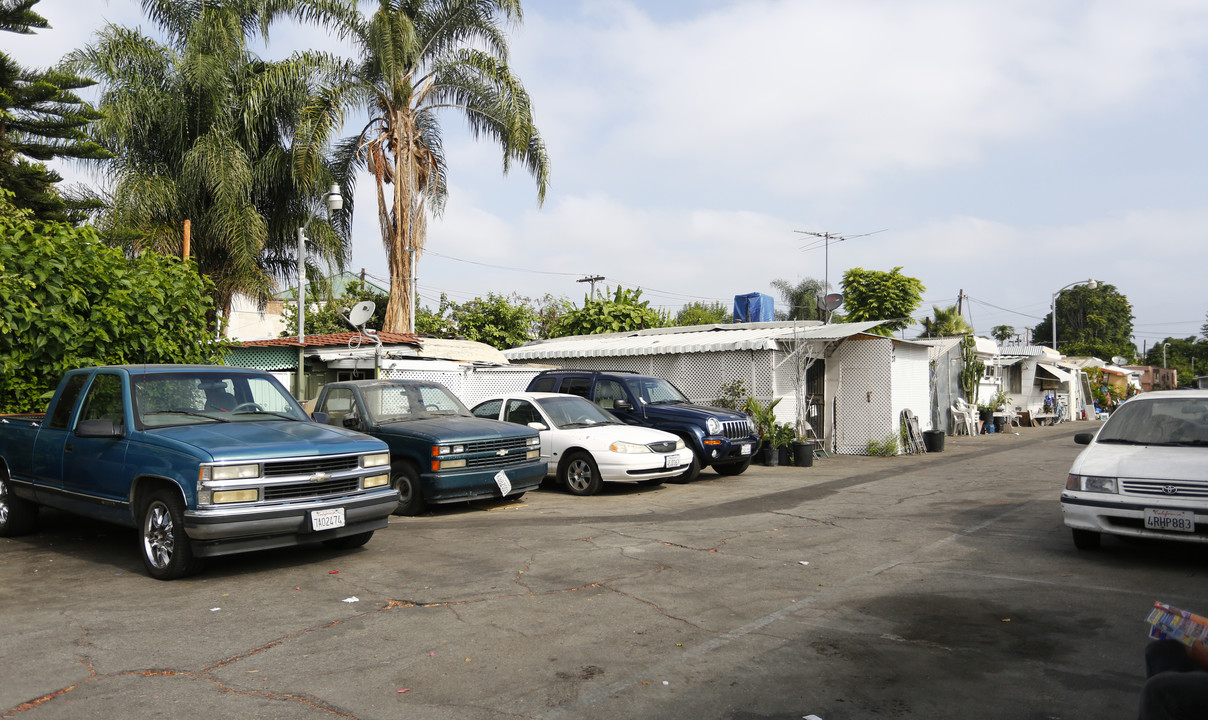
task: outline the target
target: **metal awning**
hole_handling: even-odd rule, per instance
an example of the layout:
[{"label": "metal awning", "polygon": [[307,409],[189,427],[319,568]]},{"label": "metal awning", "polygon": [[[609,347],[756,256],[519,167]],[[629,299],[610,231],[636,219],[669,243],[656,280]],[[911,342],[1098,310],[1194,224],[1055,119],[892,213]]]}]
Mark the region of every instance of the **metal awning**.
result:
[{"label": "metal awning", "polygon": [[1013,366],[1023,361],[1028,358],[1023,356],[1005,357],[1007,356],[997,356],[994,360],[992,364],[1002,367],[1008,367]]},{"label": "metal awning", "polygon": [[1036,367],[1038,371],[1046,374],[1053,379],[1063,383],[1069,383],[1072,379],[1072,375],[1067,371],[1060,369],[1053,365],[1038,363]]}]

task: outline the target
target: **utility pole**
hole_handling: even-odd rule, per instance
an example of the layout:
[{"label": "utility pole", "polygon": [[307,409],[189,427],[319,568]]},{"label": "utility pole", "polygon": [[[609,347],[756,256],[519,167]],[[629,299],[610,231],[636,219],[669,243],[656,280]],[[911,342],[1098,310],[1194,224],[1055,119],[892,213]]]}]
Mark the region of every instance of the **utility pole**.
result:
[{"label": "utility pole", "polygon": [[589,276],[576,281],[580,283],[586,282],[591,283],[589,297],[595,297],[595,284],[596,282],[605,280],[605,276]]}]

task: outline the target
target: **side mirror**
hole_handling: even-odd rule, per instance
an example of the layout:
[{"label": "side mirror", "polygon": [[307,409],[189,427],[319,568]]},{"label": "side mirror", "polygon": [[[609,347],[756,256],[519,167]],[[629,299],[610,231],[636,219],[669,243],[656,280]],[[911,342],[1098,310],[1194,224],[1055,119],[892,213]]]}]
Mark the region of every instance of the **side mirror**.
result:
[{"label": "side mirror", "polygon": [[359,429],[361,425],[359,418],[354,415],[350,415],[343,418],[342,423],[343,427],[355,430]]},{"label": "side mirror", "polygon": [[1094,434],[1089,432],[1081,432],[1074,435],[1074,442],[1081,445],[1089,445],[1093,439]]},{"label": "side mirror", "polygon": [[623,399],[619,399],[614,401],[614,410],[631,411],[633,410],[633,405],[627,400]]},{"label": "side mirror", "polygon": [[325,425],[330,423],[330,415],[325,412],[317,411],[312,413],[312,418],[316,423]]},{"label": "side mirror", "polygon": [[80,421],[77,425],[75,432],[76,437],[89,438],[110,438],[114,439],[124,437],[124,428],[120,425],[116,425],[109,419],[93,419]]},{"label": "side mirror", "polygon": [[535,430],[539,431],[545,431],[549,429],[545,424],[540,422],[535,421],[527,423],[527,426]]}]

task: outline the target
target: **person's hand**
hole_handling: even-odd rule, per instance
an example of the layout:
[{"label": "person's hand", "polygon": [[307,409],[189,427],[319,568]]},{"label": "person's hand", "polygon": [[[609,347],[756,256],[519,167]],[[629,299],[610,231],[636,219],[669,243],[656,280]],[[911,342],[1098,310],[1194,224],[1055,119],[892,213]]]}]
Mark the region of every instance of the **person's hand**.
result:
[{"label": "person's hand", "polygon": [[1187,652],[1190,659],[1202,668],[1208,670],[1208,646],[1202,641],[1197,641],[1187,648]]}]

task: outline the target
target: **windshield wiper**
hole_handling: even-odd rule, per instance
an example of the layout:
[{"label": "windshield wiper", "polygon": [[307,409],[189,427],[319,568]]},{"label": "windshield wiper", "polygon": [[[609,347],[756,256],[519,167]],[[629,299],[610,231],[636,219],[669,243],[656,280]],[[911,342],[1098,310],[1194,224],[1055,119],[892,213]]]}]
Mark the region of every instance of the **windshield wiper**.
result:
[{"label": "windshield wiper", "polygon": [[665,400],[660,400],[652,401],[648,404],[654,405],[665,404],[681,404],[687,401],[676,399],[667,399]]},{"label": "windshield wiper", "polygon": [[186,415],[195,417],[199,417],[216,422],[233,422],[225,418],[208,415],[196,411],[180,410],[162,410],[156,411],[145,412],[140,415],[144,416],[169,414],[180,415]]},{"label": "windshield wiper", "polygon": [[278,412],[263,410],[243,410],[245,411],[233,412],[230,414],[235,415],[243,415],[247,414],[262,415],[268,415],[292,421],[297,421],[297,418]]}]

